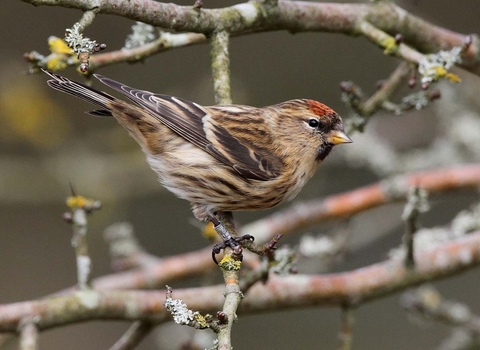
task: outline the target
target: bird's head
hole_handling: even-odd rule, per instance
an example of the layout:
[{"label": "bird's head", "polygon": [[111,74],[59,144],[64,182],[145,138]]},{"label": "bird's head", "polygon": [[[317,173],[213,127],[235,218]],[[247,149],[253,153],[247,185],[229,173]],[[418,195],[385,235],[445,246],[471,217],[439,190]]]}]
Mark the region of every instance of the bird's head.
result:
[{"label": "bird's head", "polygon": [[323,160],[330,152],[335,145],[352,142],[343,129],[343,124],[339,115],[331,108],[317,101],[306,99],[298,99],[285,102],[277,105],[278,118],[276,122],[283,126],[276,130],[281,133],[281,139],[290,145],[296,145],[299,152],[310,153],[318,161]]}]

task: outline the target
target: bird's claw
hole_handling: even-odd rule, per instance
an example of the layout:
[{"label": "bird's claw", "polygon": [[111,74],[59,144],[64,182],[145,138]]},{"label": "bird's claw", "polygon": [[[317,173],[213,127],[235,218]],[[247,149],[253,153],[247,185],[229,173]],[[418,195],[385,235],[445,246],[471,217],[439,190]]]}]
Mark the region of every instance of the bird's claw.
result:
[{"label": "bird's claw", "polygon": [[222,242],[214,245],[212,252],[212,259],[218,266],[218,262],[215,256],[220,253],[224,249],[228,247],[231,248],[235,255],[239,256],[241,261],[242,257],[242,249],[241,242],[248,241],[253,242],[255,238],[251,235],[247,234],[239,237],[233,237],[228,240]]}]

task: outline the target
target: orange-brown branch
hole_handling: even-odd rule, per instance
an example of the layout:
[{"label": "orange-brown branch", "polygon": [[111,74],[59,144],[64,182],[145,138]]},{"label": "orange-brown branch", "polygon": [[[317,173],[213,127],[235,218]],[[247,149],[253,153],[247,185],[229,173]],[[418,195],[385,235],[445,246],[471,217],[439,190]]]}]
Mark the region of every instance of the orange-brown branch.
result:
[{"label": "orange-brown branch", "polygon": [[480,164],[469,165],[429,171],[412,174],[402,175],[351,191],[346,192],[342,194],[329,196],[324,199],[301,202],[262,219],[245,226],[241,230],[241,234],[251,234],[259,241],[264,242],[273,238],[276,233],[288,234],[307,226],[316,224],[328,220],[348,217],[366,210],[397,201],[405,199],[410,187],[416,185],[434,194],[462,188],[476,188],[480,186]]},{"label": "orange-brown branch", "polygon": [[[258,283],[249,290],[238,311],[239,313],[248,314],[282,309],[315,306],[337,306],[349,304],[357,304],[389,295],[418,284],[447,277],[477,266],[480,262],[480,230],[459,239],[416,252],[416,267],[413,271],[405,266],[403,259],[392,259],[348,272],[323,275],[293,275],[286,277],[271,276],[266,284]],[[98,319],[147,321],[158,324],[168,321],[170,317],[163,305],[165,300],[165,291],[100,291],[91,290],[74,292],[61,296],[51,297],[39,300],[0,305],[0,332],[16,332],[22,319],[34,316],[39,330],[72,323]],[[224,301],[223,293],[224,285],[175,290],[175,298],[182,299],[191,309],[203,312],[212,312],[221,308]]]},{"label": "orange-brown branch", "polygon": [[[401,176],[337,195],[333,195],[320,200],[314,200],[296,204],[272,215],[245,226],[241,228],[241,234],[250,233],[256,237],[257,242],[269,241],[276,233],[291,234],[303,227],[320,223],[327,220],[348,217],[367,210],[396,201],[404,199],[411,185],[418,185],[433,194],[454,190],[468,188],[476,188],[480,186],[480,165],[468,165]],[[154,288],[165,284],[171,281],[191,277],[216,267],[211,260],[211,247],[196,251],[163,258],[155,265],[100,277],[93,281],[94,289],[113,289]]]}]

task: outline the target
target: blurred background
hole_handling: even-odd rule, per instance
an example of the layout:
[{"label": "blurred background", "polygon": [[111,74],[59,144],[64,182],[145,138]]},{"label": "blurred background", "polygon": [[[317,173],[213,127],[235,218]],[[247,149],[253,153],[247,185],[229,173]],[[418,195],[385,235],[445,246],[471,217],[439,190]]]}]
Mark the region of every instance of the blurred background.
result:
[{"label": "blurred background", "polygon": [[[0,2],[0,281],[0,304],[38,298],[76,283],[75,257],[70,245],[71,228],[61,220],[71,180],[79,194],[101,200],[104,208],[89,218],[89,241],[95,277],[111,272],[107,247],[101,233],[108,225],[120,221],[131,221],[140,242],[149,252],[161,256],[202,248],[206,243],[191,220],[192,216],[188,203],[176,198],[160,186],[137,145],[114,120],[91,117],[83,113],[92,106],[47,88],[45,75],[27,75],[28,65],[22,58],[23,54],[35,50],[48,55],[47,38],[52,35],[59,37],[81,17],[81,11],[52,7],[35,7],[17,0]],[[296,200],[315,198],[348,190],[377,181],[385,176],[417,170],[480,160],[480,78],[456,69],[463,80],[460,85],[444,82],[437,85],[443,97],[425,109],[400,116],[377,114],[368,126],[365,135],[353,134],[354,144],[337,148]],[[369,95],[374,92],[377,80],[386,78],[399,62],[364,39],[335,34],[272,32],[232,38],[230,47],[232,91],[234,103],[263,106],[294,98],[312,98],[326,103],[346,119],[352,114],[342,101],[339,85],[342,80],[353,80]],[[208,44],[167,51],[138,64],[123,64],[102,69],[99,73],[139,88],[182,97],[205,105],[214,104]],[[235,349],[331,349],[336,347],[340,321],[338,309],[313,309],[285,311],[270,314],[240,317],[233,334]],[[363,306],[357,312],[353,343],[355,349],[434,349],[448,334],[448,328],[443,325],[413,322],[401,308],[398,294]],[[343,263],[331,266],[331,271],[349,270],[383,260],[391,248],[399,245],[403,232],[402,203],[373,210],[355,217],[349,224],[348,257]],[[480,33],[478,0],[451,1],[443,0],[405,0],[395,2],[412,13],[436,24],[461,33]],[[57,329],[40,334],[40,346],[44,349],[104,349],[110,347],[128,327],[127,323],[92,322]],[[420,219],[424,227],[448,224],[459,210],[467,208],[479,199],[476,191],[462,191],[432,198],[432,209]],[[107,45],[107,51],[121,49],[134,21],[100,14],[84,35]],[[475,312],[480,313],[478,293],[480,273],[474,270],[434,284],[446,297],[466,303]],[[178,344],[170,336],[189,333],[188,328],[169,324],[160,327],[143,342],[139,349],[178,349]],[[343,228],[342,224],[330,223],[307,229],[310,234],[334,234]],[[247,223],[271,212],[240,213],[235,216],[240,223]],[[240,1],[204,0],[205,7],[229,6]],[[300,261],[300,273],[321,271],[310,261]],[[71,68],[60,73],[78,80],[83,79]],[[296,245],[300,234],[285,240]],[[199,285],[189,281],[171,287]],[[175,2],[192,6],[193,0]]]}]

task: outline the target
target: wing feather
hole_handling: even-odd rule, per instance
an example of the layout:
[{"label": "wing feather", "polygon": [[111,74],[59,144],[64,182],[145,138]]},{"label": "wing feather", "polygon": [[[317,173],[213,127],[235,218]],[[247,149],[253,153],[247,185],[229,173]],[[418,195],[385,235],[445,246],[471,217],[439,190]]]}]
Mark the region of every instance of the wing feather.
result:
[{"label": "wing feather", "polygon": [[[267,136],[265,122],[259,123],[259,119],[251,126],[253,120],[250,116],[250,112],[256,108],[244,106],[217,106],[204,108],[195,103],[179,98],[132,88],[114,80],[95,74],[98,79],[103,83],[126,96],[137,105],[149,111],[152,116],[183,138],[205,151],[223,163],[232,167],[239,174],[246,179],[267,180],[277,177],[283,168],[282,160],[268,151],[272,141]],[[229,116],[224,119],[220,116]]]}]

